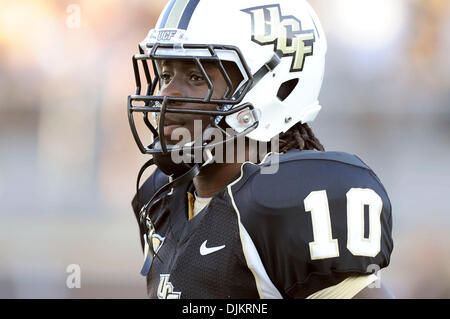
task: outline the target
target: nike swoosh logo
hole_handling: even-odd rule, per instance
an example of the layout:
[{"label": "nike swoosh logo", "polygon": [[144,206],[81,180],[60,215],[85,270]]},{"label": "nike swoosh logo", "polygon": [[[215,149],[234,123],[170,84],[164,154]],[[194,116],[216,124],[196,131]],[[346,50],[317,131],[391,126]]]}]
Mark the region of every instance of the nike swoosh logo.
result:
[{"label": "nike swoosh logo", "polygon": [[225,246],[225,245],[214,247],[206,247],[207,240],[205,240],[202,244],[200,248],[200,254],[203,256],[216,252],[226,247]]}]

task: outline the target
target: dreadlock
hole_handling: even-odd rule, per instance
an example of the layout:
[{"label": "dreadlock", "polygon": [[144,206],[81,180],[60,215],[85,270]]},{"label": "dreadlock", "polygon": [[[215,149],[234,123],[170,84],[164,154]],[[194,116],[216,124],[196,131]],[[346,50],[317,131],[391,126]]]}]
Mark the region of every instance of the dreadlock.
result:
[{"label": "dreadlock", "polygon": [[292,149],[307,150],[315,150],[324,151],[324,147],[320,142],[315,136],[310,127],[305,123],[303,124],[299,122],[288,130],[288,131],[279,135],[279,143],[280,153],[284,153]]}]

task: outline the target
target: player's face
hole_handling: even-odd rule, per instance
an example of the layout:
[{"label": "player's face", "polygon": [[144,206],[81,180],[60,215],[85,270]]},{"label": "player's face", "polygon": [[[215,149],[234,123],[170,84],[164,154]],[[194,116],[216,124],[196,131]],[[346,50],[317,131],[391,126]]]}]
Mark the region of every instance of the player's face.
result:
[{"label": "player's face", "polygon": [[[161,61],[160,70],[161,86],[159,94],[163,96],[182,97],[203,98],[208,94],[208,86],[206,80],[197,66],[192,62],[168,60]],[[187,130],[192,138],[191,141],[195,139],[194,132],[194,120],[198,126],[201,122],[202,131],[207,127],[210,122],[210,116],[206,115],[186,114],[166,113],[164,124],[164,134],[166,141],[170,144],[175,144],[181,140],[181,136],[178,135],[182,130],[173,131],[182,127]],[[227,89],[227,84],[225,79],[218,67],[211,63],[209,64],[205,63],[204,67],[214,87],[212,98],[217,99],[222,98]],[[217,105],[205,104],[199,104],[179,102],[169,102],[167,108],[189,108],[203,110],[215,110]]]}]

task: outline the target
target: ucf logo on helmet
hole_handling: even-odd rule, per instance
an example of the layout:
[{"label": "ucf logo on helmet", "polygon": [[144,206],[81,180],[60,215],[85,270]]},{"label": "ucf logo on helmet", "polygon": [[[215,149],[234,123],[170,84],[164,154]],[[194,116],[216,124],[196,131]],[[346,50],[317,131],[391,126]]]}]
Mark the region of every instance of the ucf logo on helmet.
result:
[{"label": "ucf logo on helmet", "polygon": [[163,30],[158,32],[157,40],[160,41],[169,41],[176,35],[177,31],[178,30]]},{"label": "ucf logo on helmet", "polygon": [[292,15],[288,16],[281,16],[280,4],[274,4],[249,8],[241,10],[251,15],[252,27],[252,41],[262,45],[266,45],[275,44],[274,50],[282,52],[282,56],[293,56],[290,72],[302,71],[306,56],[311,56],[313,53],[313,44],[315,40],[314,30],[302,30],[301,21]]}]

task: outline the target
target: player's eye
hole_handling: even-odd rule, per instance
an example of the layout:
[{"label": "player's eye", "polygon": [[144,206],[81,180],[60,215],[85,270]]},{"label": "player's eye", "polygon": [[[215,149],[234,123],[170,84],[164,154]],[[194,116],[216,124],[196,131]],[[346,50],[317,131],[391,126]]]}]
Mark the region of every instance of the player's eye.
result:
[{"label": "player's eye", "polygon": [[160,76],[160,78],[164,84],[166,84],[170,82],[172,78],[171,74],[168,72],[163,72]]},{"label": "player's eye", "polygon": [[204,80],[203,76],[199,74],[195,73],[194,73],[190,75],[190,80],[196,82],[203,82]]}]

